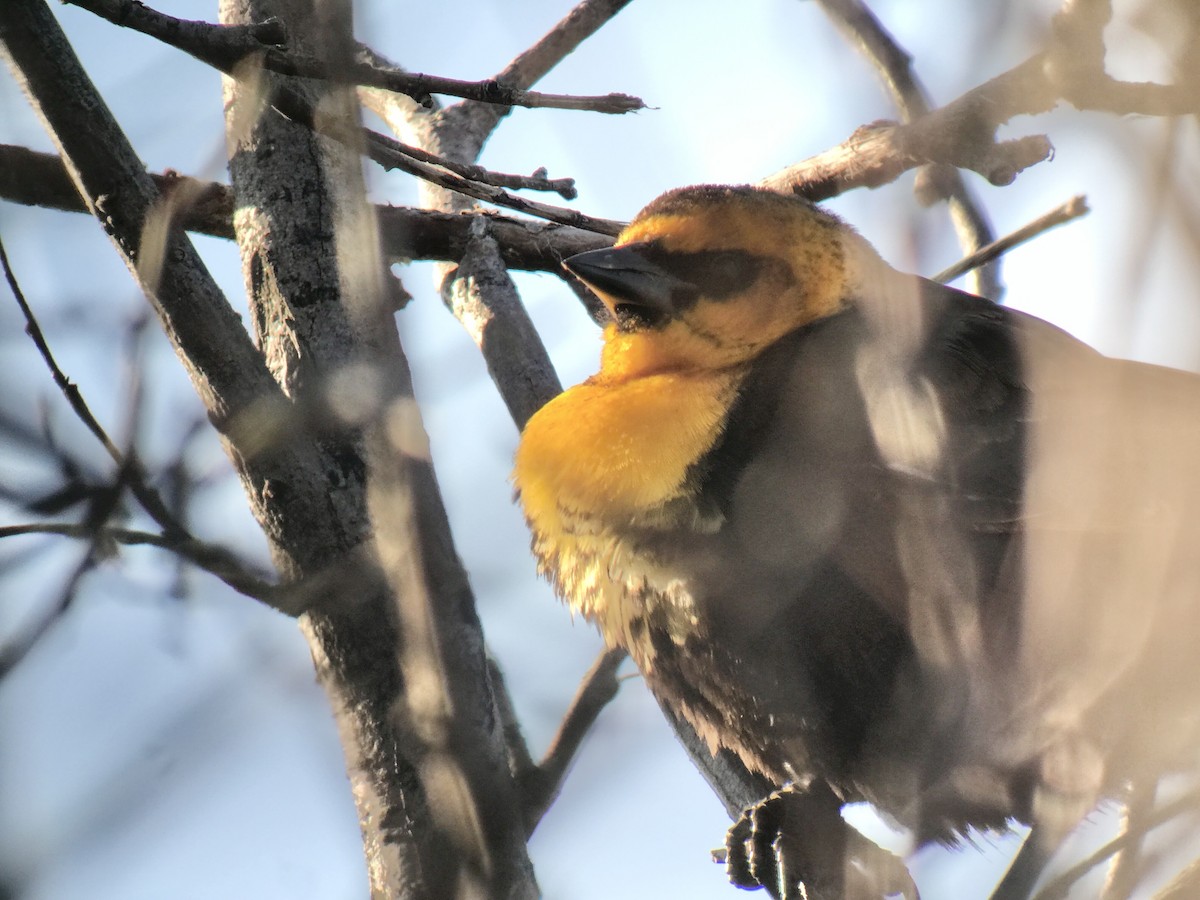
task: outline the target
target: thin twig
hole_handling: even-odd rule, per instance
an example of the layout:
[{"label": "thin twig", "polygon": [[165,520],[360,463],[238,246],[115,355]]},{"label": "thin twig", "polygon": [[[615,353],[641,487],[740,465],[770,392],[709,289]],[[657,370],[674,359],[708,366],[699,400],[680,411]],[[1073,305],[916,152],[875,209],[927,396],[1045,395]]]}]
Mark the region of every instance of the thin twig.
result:
[{"label": "thin twig", "polygon": [[0,538],[34,534],[47,534],[82,539],[98,537],[103,541],[130,546],[149,545],[170,551],[216,577],[240,593],[292,615],[290,610],[281,608],[281,589],[272,583],[267,572],[251,572],[247,563],[229,550],[200,540],[116,527],[104,526],[97,528],[87,524],[59,523],[31,523],[17,526],[0,526]]},{"label": "thin twig", "polygon": [[91,411],[78,388],[65,374],[57,364],[36,318],[24,295],[10,263],[2,240],[0,240],[0,264],[3,268],[5,277],[26,321],[26,331],[49,369],[53,379],[77,417],[101,444],[117,466],[127,473],[125,480],[133,494],[156,522],[168,533],[182,537],[188,536],[186,530],[169,511],[158,492],[150,485],[148,475],[136,455],[123,453],[112,440]]},{"label": "thin twig", "polygon": [[493,171],[477,165],[458,163],[406,144],[401,144],[407,154],[413,158],[439,166],[464,178],[493,186],[518,190],[532,190],[557,193],[566,200],[574,200],[579,196],[573,177],[550,179],[544,167],[527,176]]},{"label": "thin twig", "polygon": [[122,27],[132,29],[174,47],[227,74],[249,56],[258,54],[263,67],[278,74],[323,80],[341,84],[375,87],[405,94],[427,105],[430,94],[443,94],[506,107],[549,108],[619,114],[643,109],[646,105],[638,98],[618,93],[595,96],[548,94],[521,90],[498,80],[474,82],[409,72],[376,64],[361,54],[343,70],[335,70],[315,58],[283,50],[289,39],[285,30],[277,20],[247,25],[222,26],[200,21],[178,19],[155,10],[135,0],[64,0]]},{"label": "thin twig", "polygon": [[76,565],[59,595],[57,600],[46,609],[35,623],[21,634],[0,645],[0,681],[6,677],[23,662],[56,622],[62,618],[73,603],[79,584],[83,577],[94,564],[94,545]]},{"label": "thin twig", "polygon": [[[621,227],[579,213],[518,198],[502,190],[501,186],[557,192],[567,200],[576,196],[573,180],[494,173],[475,165],[467,166],[406,145],[368,130],[366,142],[371,158],[386,168],[396,168],[466,195],[563,224],[615,235]],[[255,32],[236,31],[232,48],[222,39],[228,27],[173,18],[131,0],[68,0],[118,25],[129,27],[182,49],[231,76],[240,63],[251,55],[244,47],[256,39]],[[375,62],[359,60],[345,73],[335,73],[318,60],[302,60],[266,48],[255,57],[262,67],[283,74],[325,79],[428,96],[433,84],[465,91],[471,83],[413,75],[394,69],[384,69]],[[538,105],[565,108],[623,112],[645,107],[639,99],[610,94],[607,98],[574,98],[561,95],[534,95],[493,82],[478,83],[468,92],[475,100],[495,105]],[[284,115],[334,139],[343,140],[336,129],[319,125],[310,104],[299,91],[281,87],[274,92],[273,105]],[[276,27],[268,32],[271,40],[281,37]]]},{"label": "thin twig", "polygon": [[[384,168],[398,168],[439,186],[495,205],[525,213],[550,221],[602,234],[617,236],[625,225],[621,222],[589,216],[577,211],[529,200],[510,194],[499,187],[467,179],[420,161],[405,153],[398,141],[377,132],[366,130],[367,155]],[[298,111],[290,102],[286,102],[284,112],[294,118],[287,110]],[[319,132],[325,134],[324,130],[318,127]]]},{"label": "thin twig", "polygon": [[1083,216],[1090,212],[1085,195],[1078,195],[1035,220],[984,247],[931,277],[932,282],[947,283],[1053,228]]},{"label": "thin twig", "polygon": [[[263,590],[266,578],[246,573],[246,564],[227,551],[196,539],[168,509],[160,494],[149,483],[146,471],[133,451],[122,452],[95,418],[79,390],[59,367],[10,265],[2,240],[0,240],[0,265],[26,320],[26,329],[58,385],[77,416],[102,445],[116,464],[118,471],[112,488],[92,496],[86,523],[75,526],[65,526],[76,530],[68,536],[83,537],[100,535],[120,543],[150,543],[170,549],[220,578],[235,589],[285,612],[292,613],[286,603],[280,601],[278,590],[269,585]],[[141,539],[149,533],[109,528],[104,526],[126,485],[165,533]],[[95,558],[100,549],[95,543],[83,563]],[[59,606],[64,611],[72,593],[68,590]],[[0,529],[0,537],[22,532],[9,529]],[[34,531],[47,531],[48,526],[27,526]],[[82,575],[86,564],[71,581],[73,585]],[[131,440],[134,429],[130,426]]]},{"label": "thin twig", "polygon": [[1074,885],[1097,866],[1105,862],[1117,853],[1143,840],[1146,834],[1176,817],[1200,809],[1200,789],[1193,789],[1180,797],[1147,814],[1142,820],[1141,828],[1134,831],[1125,831],[1084,859],[1058,875],[1037,892],[1035,900],[1064,900]]},{"label": "thin twig", "polygon": [[[79,531],[76,536],[89,542],[88,549],[72,571],[58,598],[32,628],[0,649],[0,679],[4,678],[18,666],[49,631],[53,625],[65,615],[75,599],[81,579],[99,561],[109,555],[109,543],[104,534],[107,523],[117,510],[129,473],[127,465],[118,468],[117,476],[112,484],[90,496],[83,523],[74,527]],[[0,528],[1,538],[8,529]]]},{"label": "thin twig", "polygon": [[2,238],[0,238],[0,262],[10,289],[26,321],[26,331],[49,369],[53,379],[77,416],[119,465],[122,460],[122,454],[96,419],[75,384],[71,382],[58,365],[39,325],[28,303],[11,266]]},{"label": "thin twig", "polygon": [[[518,55],[493,78],[494,82],[510,85],[517,89],[529,89],[628,4],[629,0],[582,0],[532,46]],[[475,159],[488,138],[512,109],[469,101],[465,101],[434,113],[436,131],[445,135],[448,129],[454,132],[455,143],[464,151],[464,158]],[[390,122],[395,116],[384,116]]]},{"label": "thin twig", "polygon": [[615,648],[601,653],[585,675],[559,728],[545,756],[536,768],[517,777],[522,792],[526,825],[530,835],[557,796],[584,738],[603,709],[615,697],[620,685],[616,672],[627,655],[623,649]]},{"label": "thin twig", "polygon": [[421,162],[436,166],[468,180],[497,187],[532,190],[557,193],[565,199],[572,200],[577,198],[578,194],[573,178],[549,179],[543,169],[530,176],[525,176],[496,172],[477,165],[461,163],[408,144],[380,135],[391,151]]}]

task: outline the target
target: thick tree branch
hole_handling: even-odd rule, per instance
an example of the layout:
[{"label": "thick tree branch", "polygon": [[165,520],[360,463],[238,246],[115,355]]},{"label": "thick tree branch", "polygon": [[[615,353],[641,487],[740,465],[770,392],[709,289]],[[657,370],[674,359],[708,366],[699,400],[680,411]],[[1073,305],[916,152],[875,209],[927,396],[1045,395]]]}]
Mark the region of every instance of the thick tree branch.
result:
[{"label": "thick tree branch", "polygon": [[[339,609],[317,610],[300,619],[340,726],[366,844],[372,892],[387,897],[532,896],[537,891],[525,848],[524,829],[494,708],[483,640],[471,590],[454,549],[391,306],[382,288],[385,272],[359,162],[364,138],[352,92],[326,84],[313,85],[313,100],[271,78],[265,89],[289,118],[244,115],[258,107],[262,96],[248,80],[226,83],[231,170],[238,198],[236,224],[254,322],[270,365],[291,395],[327,405],[345,424],[322,437],[340,474],[332,512],[335,527],[362,537],[367,585]],[[294,4],[289,11],[313,45],[305,48],[339,71],[351,51],[349,1]],[[268,8],[257,0],[223,0],[221,14],[226,21],[251,21]],[[314,121],[334,142],[317,139]]]},{"label": "thick tree branch", "polygon": [[[472,228],[473,239],[457,268],[441,266],[438,275],[443,296],[477,343],[500,392],[518,426],[559,390],[559,383],[548,356],[506,272],[496,236],[480,225]],[[375,91],[359,92],[394,130],[411,132],[422,147],[463,164],[474,163],[488,136],[507,112],[497,107],[468,102],[434,113],[395,101]],[[628,0],[584,0],[532,49],[501,73],[500,79],[528,87],[581,41],[614,15]],[[510,762],[530,756],[515,721],[503,714],[510,706],[502,679],[492,681],[497,721],[509,723],[502,729]],[[428,180],[422,194],[424,205],[447,212],[465,208],[464,196],[434,186]],[[621,223],[589,224],[574,222],[615,236]]]},{"label": "thick tree branch", "polygon": [[246,58],[257,55],[263,67],[277,74],[323,80],[343,84],[380,88],[405,94],[427,105],[431,94],[444,94],[504,107],[550,108],[621,114],[646,108],[639,98],[617,93],[598,96],[547,94],[522,90],[500,80],[473,82],[409,72],[378,64],[374,57],[364,54],[346,60],[343,67],[335,70],[321,60],[284,49],[290,40],[284,27],[275,19],[243,25],[215,25],[200,21],[178,19],[155,10],[136,0],[64,0],[66,4],[80,7],[119,26],[138,31],[185,52],[228,75]]},{"label": "thick tree branch", "polygon": [[444,300],[481,349],[491,376],[519,430],[546,401],[562,391],[562,387],[547,353],[523,308],[520,298],[506,268],[497,242],[490,232],[486,219],[476,219],[461,264],[447,273],[442,289]]}]

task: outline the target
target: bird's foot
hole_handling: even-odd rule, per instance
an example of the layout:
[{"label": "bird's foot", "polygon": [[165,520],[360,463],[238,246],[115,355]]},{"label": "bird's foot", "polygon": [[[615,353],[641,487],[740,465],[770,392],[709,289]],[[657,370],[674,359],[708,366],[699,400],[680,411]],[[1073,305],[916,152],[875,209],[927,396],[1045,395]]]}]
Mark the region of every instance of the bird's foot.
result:
[{"label": "bird's foot", "polygon": [[840,817],[841,801],[824,785],[816,781],[804,789],[790,784],[744,810],[737,822],[728,830],[723,858],[730,883],[745,889],[765,888],[776,900],[879,900],[884,897],[897,896],[917,900],[919,894],[902,860],[861,835]]}]

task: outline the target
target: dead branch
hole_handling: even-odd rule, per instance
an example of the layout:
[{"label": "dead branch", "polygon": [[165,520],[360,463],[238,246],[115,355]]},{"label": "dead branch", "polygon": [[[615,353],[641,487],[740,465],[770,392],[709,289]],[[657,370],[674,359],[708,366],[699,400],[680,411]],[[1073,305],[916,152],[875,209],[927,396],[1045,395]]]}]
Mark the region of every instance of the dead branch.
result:
[{"label": "dead branch", "polygon": [[[602,234],[617,235],[623,224],[516,196],[492,184],[462,177],[440,163],[432,164],[408,152],[407,146],[392,138],[357,125],[349,129],[328,117],[318,117],[313,106],[302,92],[285,85],[275,85],[271,93],[271,105],[288,119],[367,155],[386,169],[398,169],[446,189],[480,200],[552,221]],[[452,166],[462,165],[462,160],[448,160]],[[429,157],[428,151],[422,151],[420,156]]]},{"label": "dead branch", "polygon": [[183,538],[190,537],[184,527],[169,510],[159,494],[151,485],[143,465],[136,455],[124,453],[119,449],[93,414],[78,388],[63,372],[55,360],[38,322],[27,301],[12,268],[2,241],[0,239],[0,263],[11,291],[26,321],[26,331],[49,369],[53,379],[76,416],[97,439],[119,469],[125,473],[125,481],[134,495],[149,514],[168,534]]},{"label": "dead branch", "polygon": [[972,269],[993,259],[1053,228],[1089,213],[1086,197],[1079,195],[1013,232],[989,244],[933,276],[931,280],[941,283],[949,283]]},{"label": "dead branch", "polygon": [[1009,185],[1023,169],[1049,158],[1053,150],[1046,136],[1036,135],[1003,142],[995,139],[996,130],[1016,115],[1041,113],[1053,108],[1057,100],[1043,74],[1043,57],[1036,56],[965,94],[954,101],[906,125],[882,121],[859,127],[845,143],[787,168],[759,182],[772,190],[790,191],[817,202],[859,187],[877,187],[891,182],[910,169],[929,164],[944,164],[974,171],[996,185]]},{"label": "dead branch", "polygon": [[[459,261],[466,249],[474,219],[485,218],[508,268],[562,274],[560,260],[573,254],[610,245],[612,239],[590,231],[534,220],[519,220],[488,211],[474,210],[458,213],[377,204],[374,208],[381,227],[384,253],[390,261],[432,260]],[[88,211],[58,156],[0,143],[0,198],[27,205],[77,212]],[[180,184],[190,185],[191,205],[177,209],[177,224],[186,230],[232,240],[234,201],[230,186],[214,182],[202,182],[171,172],[151,177],[160,194],[168,193]]]},{"label": "dead branch", "polygon": [[[492,376],[518,426],[561,388],[547,353],[514,289],[499,252],[498,237],[482,226],[474,226],[472,243],[465,251],[458,267],[441,266],[439,274],[441,293],[479,347]],[[374,92],[366,92],[365,101],[375,104],[392,129],[409,129],[423,145],[463,163],[475,161],[485,141],[508,111],[467,101],[433,113],[410,104],[394,103]],[[583,0],[531,49],[518,56],[497,78],[527,88],[620,10],[628,0]],[[463,196],[432,188],[430,181],[422,194],[426,205],[448,212],[465,207]],[[509,763],[530,758],[519,728],[513,719],[503,730]],[[510,706],[502,679],[494,679],[492,684],[498,720],[505,721],[504,709]],[[620,223],[604,223],[603,232],[612,235],[619,231]],[[529,799],[519,778],[523,807],[529,809]],[[513,355],[513,338],[525,344],[522,350]]]},{"label": "dead branch", "polygon": [[361,53],[337,70],[312,57],[285,50],[290,38],[280,22],[273,19],[245,25],[216,25],[201,21],[178,19],[155,10],[136,0],[64,0],[124,28],[129,28],[166,43],[231,76],[239,63],[256,54],[260,59],[262,67],[281,75],[318,79],[340,84],[374,87],[405,94],[428,106],[430,94],[443,94],[506,107],[549,108],[621,114],[646,108],[640,98],[618,93],[596,96],[549,94],[521,90],[502,80],[472,82],[404,71],[394,67],[381,66]]},{"label": "dead branch", "polygon": [[1049,111],[1064,99],[1078,109],[1126,115],[1170,116],[1191,114],[1200,110],[1200,94],[1187,84],[1132,83],[1115,80],[1104,70],[1103,26],[1111,14],[1106,3],[1092,4],[1068,0],[1054,19],[1054,39],[1047,49],[945,105],[904,125],[882,121],[862,127],[841,145],[768,177],[761,184],[775,190],[792,191],[817,202],[856,187],[877,187],[918,166],[938,163],[974,171],[998,187],[1009,184],[1026,168],[1051,157],[1052,146],[1044,134],[997,142],[996,130],[1018,115],[1036,115]]},{"label": "dead branch", "polygon": [[582,680],[572,701],[546,754],[538,765],[516,775],[522,790],[527,831],[531,834],[556,798],[583,741],[600,713],[617,694],[620,684],[616,673],[627,655],[623,648],[605,650],[597,658]]},{"label": "dead branch", "polygon": [[[929,113],[932,105],[913,69],[911,55],[901,47],[862,0],[819,0],[827,14],[872,65],[891,94],[904,122],[909,123]],[[941,166],[922,170],[918,175],[916,195],[925,206],[942,199],[947,201],[952,221],[964,253],[972,254],[995,239],[994,231],[981,205],[971,192],[957,169]],[[980,294],[999,301],[1003,293],[997,265],[985,265],[975,271],[973,289]]]}]

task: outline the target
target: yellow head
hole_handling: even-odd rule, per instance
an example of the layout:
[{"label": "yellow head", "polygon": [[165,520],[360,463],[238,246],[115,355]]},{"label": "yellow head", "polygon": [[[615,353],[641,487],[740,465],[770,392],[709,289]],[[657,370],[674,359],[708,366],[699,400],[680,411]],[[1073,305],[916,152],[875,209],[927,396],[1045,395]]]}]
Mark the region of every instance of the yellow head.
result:
[{"label": "yellow head", "polygon": [[847,258],[868,245],[836,217],[801,199],[750,187],[699,186],[670,191],[654,201],[623,231],[612,249],[592,251],[572,257],[563,264],[597,293],[614,319],[606,330],[600,378],[620,380],[666,371],[723,368],[747,361],[788,332],[842,309],[848,295]]}]

